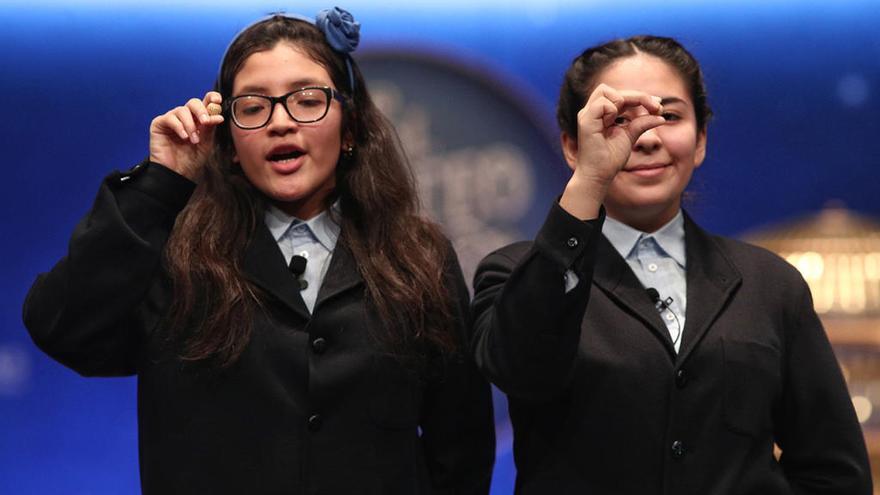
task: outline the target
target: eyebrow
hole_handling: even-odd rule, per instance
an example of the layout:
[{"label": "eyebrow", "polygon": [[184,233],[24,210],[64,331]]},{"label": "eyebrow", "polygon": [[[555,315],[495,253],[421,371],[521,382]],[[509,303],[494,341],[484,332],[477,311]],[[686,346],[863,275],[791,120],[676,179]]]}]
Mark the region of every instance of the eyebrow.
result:
[{"label": "eyebrow", "polygon": [[676,97],[665,97],[661,99],[661,105],[667,105],[675,103],[679,103],[687,105],[687,101],[683,99]]},{"label": "eyebrow", "polygon": [[[289,90],[294,90],[310,86],[329,86],[325,83],[314,79],[307,78],[305,79],[299,79],[288,84]],[[266,94],[267,92],[266,87],[258,85],[248,85],[241,88],[240,94],[247,94],[251,93]]]}]

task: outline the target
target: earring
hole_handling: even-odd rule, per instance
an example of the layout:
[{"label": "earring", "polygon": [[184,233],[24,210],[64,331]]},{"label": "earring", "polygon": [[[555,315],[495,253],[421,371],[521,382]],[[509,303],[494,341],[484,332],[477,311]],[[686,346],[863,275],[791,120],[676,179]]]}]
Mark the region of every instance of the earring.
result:
[{"label": "earring", "polygon": [[353,157],[354,149],[353,145],[348,145],[343,151],[343,155],[346,159],[350,159]]}]

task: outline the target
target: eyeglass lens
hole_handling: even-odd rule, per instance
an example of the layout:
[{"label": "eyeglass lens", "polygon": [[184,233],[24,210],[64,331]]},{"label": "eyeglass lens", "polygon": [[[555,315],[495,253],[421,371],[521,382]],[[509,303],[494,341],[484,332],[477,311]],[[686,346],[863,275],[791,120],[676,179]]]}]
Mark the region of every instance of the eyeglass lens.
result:
[{"label": "eyeglass lens", "polygon": [[[329,108],[328,92],[318,88],[307,88],[289,94],[284,102],[287,111],[294,120],[303,123],[314,122],[324,118]],[[264,96],[251,95],[236,98],[233,103],[232,108],[233,117],[239,126],[249,128],[261,127],[269,122],[273,109],[273,103],[271,99]]]}]

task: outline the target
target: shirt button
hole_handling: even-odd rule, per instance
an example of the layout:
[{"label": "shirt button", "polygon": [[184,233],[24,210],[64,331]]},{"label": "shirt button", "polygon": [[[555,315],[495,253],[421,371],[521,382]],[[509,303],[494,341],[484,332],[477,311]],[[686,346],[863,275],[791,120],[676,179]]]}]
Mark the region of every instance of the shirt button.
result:
[{"label": "shirt button", "polygon": [[323,422],[322,417],[318,414],[314,414],[308,418],[308,429],[313,432],[320,430]]},{"label": "shirt button", "polygon": [[674,319],[674,315],[670,312],[671,313],[667,313],[665,317],[667,319],[665,320],[672,321]]},{"label": "shirt button", "polygon": [[677,388],[681,389],[685,387],[688,381],[688,375],[683,369],[679,369],[675,374],[675,384]]},{"label": "shirt button", "polygon": [[319,355],[324,353],[327,347],[327,341],[322,337],[318,337],[313,340],[311,344],[314,353]]},{"label": "shirt button", "polygon": [[579,242],[577,238],[573,236],[567,240],[567,246],[572,249],[576,248],[578,246]]},{"label": "shirt button", "polygon": [[650,272],[656,272],[658,268],[658,265],[654,263],[650,263],[647,267]]},{"label": "shirt button", "polygon": [[672,443],[671,450],[671,454],[674,459],[681,459],[685,455],[685,451],[684,446],[682,442],[677,440]]}]

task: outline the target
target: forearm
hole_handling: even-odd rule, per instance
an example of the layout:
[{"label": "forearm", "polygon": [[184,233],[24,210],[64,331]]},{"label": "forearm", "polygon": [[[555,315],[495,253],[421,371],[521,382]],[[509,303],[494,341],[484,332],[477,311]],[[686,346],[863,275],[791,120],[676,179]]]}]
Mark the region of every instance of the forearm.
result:
[{"label": "forearm", "polygon": [[[596,246],[600,236],[602,217],[585,223],[567,214],[555,204],[534,243],[528,251],[512,260],[503,250],[487,257],[478,269],[475,281],[473,352],[482,371],[506,393],[522,398],[538,400],[551,397],[566,386],[578,346],[581,328],[589,297]],[[567,272],[576,276],[578,283],[568,291],[564,280]]]},{"label": "forearm", "polygon": [[31,288],[25,301],[23,313],[25,324],[36,344],[55,359],[83,374],[122,374],[132,372],[129,359],[136,337],[136,322],[142,315],[138,309],[158,281],[163,249],[177,214],[188,198],[192,188],[185,182],[179,183],[169,171],[151,166],[135,170],[132,174],[111,173],[102,184],[93,207],[75,229],[70,242],[67,255],[59,261],[51,271],[40,275]]}]

